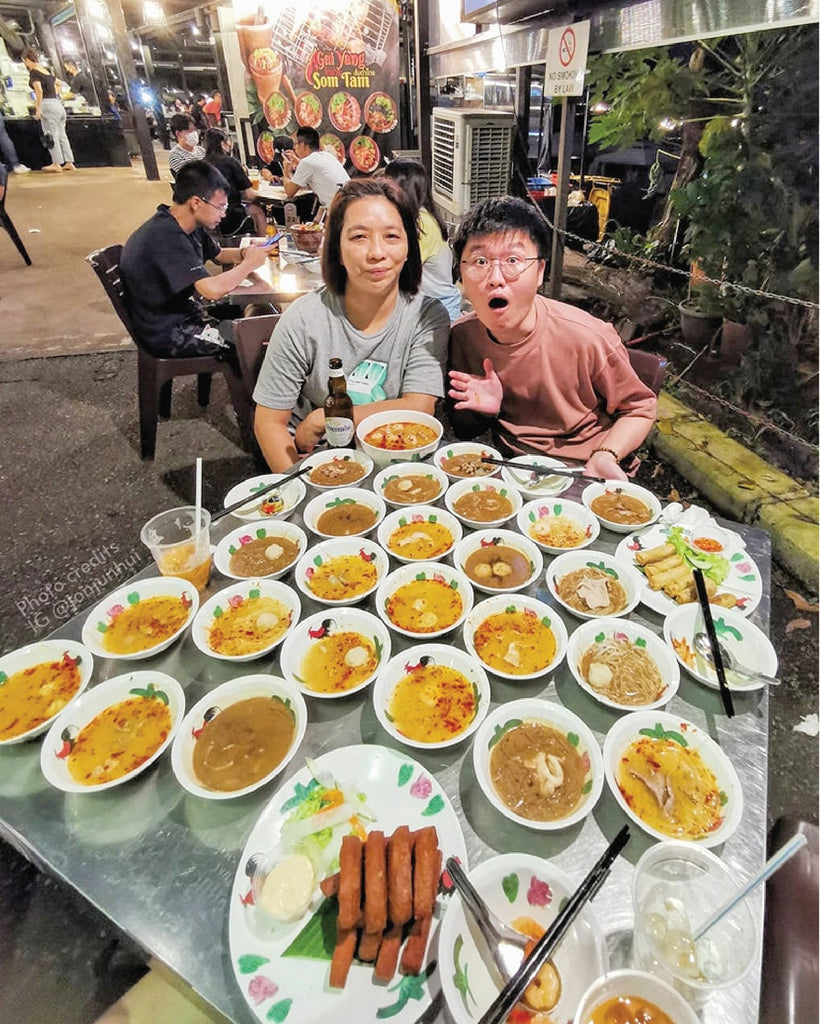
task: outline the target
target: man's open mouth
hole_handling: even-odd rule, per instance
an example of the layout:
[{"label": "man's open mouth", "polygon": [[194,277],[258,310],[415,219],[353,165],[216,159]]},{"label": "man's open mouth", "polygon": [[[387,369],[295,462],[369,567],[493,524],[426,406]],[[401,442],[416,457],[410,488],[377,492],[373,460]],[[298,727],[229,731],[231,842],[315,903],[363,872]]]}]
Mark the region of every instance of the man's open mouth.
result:
[{"label": "man's open mouth", "polygon": [[508,304],[508,300],[499,296],[494,298],[490,299],[488,304],[491,309],[501,309],[505,308]]}]

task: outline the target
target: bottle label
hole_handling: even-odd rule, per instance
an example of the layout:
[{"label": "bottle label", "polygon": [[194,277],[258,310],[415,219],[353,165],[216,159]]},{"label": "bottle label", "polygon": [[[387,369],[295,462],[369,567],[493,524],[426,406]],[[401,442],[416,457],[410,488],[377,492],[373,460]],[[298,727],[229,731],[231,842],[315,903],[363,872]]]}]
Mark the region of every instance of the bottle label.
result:
[{"label": "bottle label", "polygon": [[354,435],[355,426],[352,420],[342,417],[325,417],[325,431],[327,443],[331,447],[344,447],[350,444]]}]

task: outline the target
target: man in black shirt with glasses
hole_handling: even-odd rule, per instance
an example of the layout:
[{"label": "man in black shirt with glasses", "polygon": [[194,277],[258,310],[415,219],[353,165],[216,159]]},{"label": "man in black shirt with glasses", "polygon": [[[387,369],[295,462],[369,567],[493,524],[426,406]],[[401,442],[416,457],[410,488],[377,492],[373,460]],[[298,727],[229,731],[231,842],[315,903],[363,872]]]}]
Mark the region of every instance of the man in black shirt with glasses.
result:
[{"label": "man in black shirt with glasses", "polygon": [[[267,249],[251,246],[244,250],[220,248],[209,233],[217,228],[227,209],[227,183],[217,169],[203,161],[191,161],[179,169],[171,205],[161,204],[154,215],[132,234],[124,246],[120,264],[120,272],[140,344],[159,357],[176,357],[198,355],[231,356],[232,325],[228,321],[241,315],[240,306],[205,306],[203,302],[219,300],[232,292],[249,273],[263,265],[267,257]],[[225,265],[235,264],[230,270],[212,277],[204,264],[209,260]]]}]

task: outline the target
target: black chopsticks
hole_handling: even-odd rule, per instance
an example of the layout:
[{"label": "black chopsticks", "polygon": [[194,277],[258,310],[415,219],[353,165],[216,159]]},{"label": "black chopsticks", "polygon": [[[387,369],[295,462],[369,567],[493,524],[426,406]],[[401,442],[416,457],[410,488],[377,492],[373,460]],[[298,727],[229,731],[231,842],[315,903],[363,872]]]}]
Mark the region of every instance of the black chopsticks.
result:
[{"label": "black chopsticks", "polygon": [[303,465],[295,472],[287,474],[274,482],[248,495],[244,498],[212,514],[210,519],[212,523],[241,508],[255,503],[260,498],[284,485],[289,481],[300,476],[314,468],[311,464]]},{"label": "black chopsticks", "polygon": [[551,467],[518,463],[511,460],[498,459],[482,455],[480,461],[495,465],[504,466],[524,474],[529,473],[545,477],[554,476],[565,476],[577,480],[603,483],[603,478],[584,475],[569,467]]},{"label": "black chopsticks", "polygon": [[481,1018],[478,1024],[503,1024],[509,1012],[520,999],[543,965],[547,961],[586,903],[593,898],[605,881],[615,860],[630,838],[629,825],[625,825],[567,902],[550,927],[538,942],[531,953]]},{"label": "black chopsticks", "polygon": [[732,718],[735,714],[731,692],[726,679],[722,656],[716,632],[702,570],[694,567],[693,574],[696,588],[712,653],[712,657],[719,684],[720,692],[724,708],[728,717]]}]

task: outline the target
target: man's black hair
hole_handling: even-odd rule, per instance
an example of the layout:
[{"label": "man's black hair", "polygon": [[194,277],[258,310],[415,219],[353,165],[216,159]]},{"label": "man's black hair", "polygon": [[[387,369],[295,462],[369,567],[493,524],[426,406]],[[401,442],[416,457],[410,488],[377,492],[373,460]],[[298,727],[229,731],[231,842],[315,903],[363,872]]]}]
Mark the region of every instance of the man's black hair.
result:
[{"label": "man's black hair", "polygon": [[222,190],[227,195],[229,191],[229,184],[216,167],[203,160],[194,160],[183,164],[178,171],[174,184],[173,201],[177,204],[184,204],[188,199],[197,196],[207,200],[218,190]]},{"label": "man's black hair", "polygon": [[188,114],[178,113],[172,116],[169,121],[169,127],[172,133],[183,132],[193,129],[195,126],[191,118]]},{"label": "man's black hair", "polygon": [[296,133],[296,140],[301,142],[308,146],[311,151],[317,151],[320,147],[319,135],[316,129],[309,127],[299,127]]},{"label": "man's black hair", "polygon": [[482,201],[471,209],[458,227],[453,243],[454,265],[459,268],[463,251],[468,241],[473,238],[517,231],[528,235],[536,247],[540,259],[548,262],[550,258],[551,234],[545,220],[531,203],[517,197],[503,196]]}]

